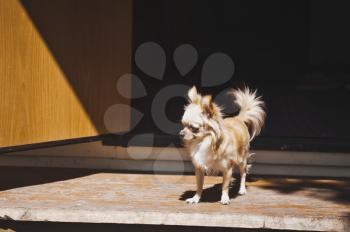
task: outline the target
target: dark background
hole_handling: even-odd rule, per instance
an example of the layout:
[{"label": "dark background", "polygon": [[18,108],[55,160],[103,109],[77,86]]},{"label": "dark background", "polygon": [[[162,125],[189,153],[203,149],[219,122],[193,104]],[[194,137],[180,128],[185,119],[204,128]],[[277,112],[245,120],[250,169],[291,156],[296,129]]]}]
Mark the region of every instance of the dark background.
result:
[{"label": "dark background", "polygon": [[[212,1],[208,0],[196,1],[180,1],[162,0],[150,1],[134,0],[133,48],[134,52],[141,43],[153,41],[159,44],[166,50],[167,64],[164,80],[160,81],[146,75],[134,65],[133,72],[139,76],[147,89],[148,97],[133,100],[133,106],[146,114],[143,120],[135,129],[135,133],[163,133],[155,126],[150,111],[154,95],[165,86],[176,84],[197,85],[202,93],[216,94],[227,88],[240,86],[244,83],[253,88],[257,88],[267,104],[268,117],[261,138],[279,141],[280,146],[294,139],[298,139],[299,146],[317,140],[321,143],[338,140],[348,144],[350,140],[349,132],[350,128],[350,97],[349,66],[350,62],[349,5],[346,1],[328,1],[322,0],[304,1],[282,1],[274,0],[256,1],[242,0]],[[219,86],[206,88],[199,87],[202,65],[206,57],[217,52],[225,52],[235,61],[235,74],[231,81]],[[184,43],[192,44],[199,52],[199,61],[192,71],[184,79],[175,67],[172,57],[175,48]],[[177,122],[181,120],[185,99],[175,98],[168,103],[167,114],[171,120]],[[224,105],[230,105],[229,101]]]}]

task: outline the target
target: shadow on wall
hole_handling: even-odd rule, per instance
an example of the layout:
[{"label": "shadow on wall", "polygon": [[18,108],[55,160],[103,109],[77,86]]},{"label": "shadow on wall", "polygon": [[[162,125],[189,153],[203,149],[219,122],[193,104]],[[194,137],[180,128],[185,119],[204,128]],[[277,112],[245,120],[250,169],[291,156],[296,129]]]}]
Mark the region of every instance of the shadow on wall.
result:
[{"label": "shadow on wall", "polygon": [[99,133],[106,133],[103,120],[104,114],[107,109],[114,104],[124,101],[117,93],[116,88],[116,80],[126,72],[130,72],[131,60],[131,1],[127,0],[118,1],[110,0],[99,1],[89,0],[52,0],[48,1],[42,0],[20,0],[22,4],[56,60],[79,100],[95,127]]}]

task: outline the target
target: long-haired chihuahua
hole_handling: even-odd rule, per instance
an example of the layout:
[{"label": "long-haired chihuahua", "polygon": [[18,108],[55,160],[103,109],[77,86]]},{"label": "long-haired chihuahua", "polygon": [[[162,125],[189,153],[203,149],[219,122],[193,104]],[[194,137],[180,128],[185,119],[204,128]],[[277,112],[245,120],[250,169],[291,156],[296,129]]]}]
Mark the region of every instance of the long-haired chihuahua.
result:
[{"label": "long-haired chihuahua", "polygon": [[220,107],[212,101],[211,95],[202,96],[198,93],[196,87],[192,87],[188,93],[189,104],[185,106],[185,111],[182,120],[183,128],[179,134],[185,146],[189,149],[191,157],[195,170],[197,189],[196,193],[193,197],[186,200],[186,202],[194,204],[199,202],[202,194],[204,175],[207,173],[217,172],[223,174],[223,179],[221,201],[222,204],[230,204],[229,187],[231,180],[234,166],[237,165],[240,170],[241,179],[239,192],[240,196],[246,194],[246,188],[245,184],[248,167],[247,161],[250,156],[250,143],[254,137],[259,134],[264,123],[265,118],[264,103],[261,99],[261,97],[257,97],[256,91],[252,91],[246,87],[243,89],[234,89],[230,92],[235,102],[240,108],[238,115],[233,117],[224,118]]}]

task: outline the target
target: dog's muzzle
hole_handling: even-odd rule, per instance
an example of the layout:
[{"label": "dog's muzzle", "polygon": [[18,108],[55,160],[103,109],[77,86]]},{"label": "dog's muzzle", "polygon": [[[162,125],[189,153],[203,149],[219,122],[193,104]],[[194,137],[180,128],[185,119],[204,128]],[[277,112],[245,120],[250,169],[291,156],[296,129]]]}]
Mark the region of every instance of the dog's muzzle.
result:
[{"label": "dog's muzzle", "polygon": [[185,133],[182,129],[182,131],[180,131],[179,136],[182,140],[183,139],[185,135]]}]

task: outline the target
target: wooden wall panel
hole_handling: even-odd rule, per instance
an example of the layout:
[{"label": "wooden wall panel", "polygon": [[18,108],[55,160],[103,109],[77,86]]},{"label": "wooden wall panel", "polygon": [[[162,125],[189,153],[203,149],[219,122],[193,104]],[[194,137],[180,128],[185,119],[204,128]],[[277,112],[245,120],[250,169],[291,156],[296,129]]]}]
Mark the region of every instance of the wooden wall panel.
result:
[{"label": "wooden wall panel", "polygon": [[[131,0],[105,0],[101,1],[85,0],[21,0],[0,0],[0,147],[4,147],[58,140],[92,136],[107,133],[103,118],[105,111],[111,106],[118,103],[129,104],[129,100],[125,99],[118,95],[116,88],[116,80],[123,74],[131,71],[131,30],[132,4]],[[120,131],[128,130],[130,115],[126,113],[122,115],[116,115],[115,120]],[[130,89],[130,85],[124,87]]]}]

